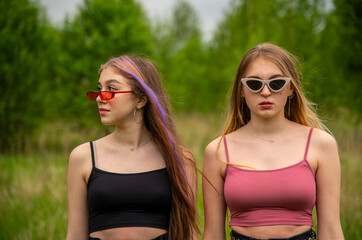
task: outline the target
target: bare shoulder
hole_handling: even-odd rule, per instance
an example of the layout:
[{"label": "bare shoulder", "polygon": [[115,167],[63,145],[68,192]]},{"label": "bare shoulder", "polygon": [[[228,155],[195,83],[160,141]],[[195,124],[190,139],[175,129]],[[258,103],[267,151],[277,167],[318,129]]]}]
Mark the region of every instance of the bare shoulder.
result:
[{"label": "bare shoulder", "polygon": [[313,144],[322,149],[328,149],[335,148],[337,147],[337,143],[334,137],[330,134],[323,130],[319,129],[313,129],[313,133],[312,138]]},{"label": "bare shoulder", "polygon": [[206,146],[204,154],[204,160],[203,164],[205,169],[205,166],[212,166],[219,169],[221,174],[224,175],[225,170],[227,162],[226,156],[225,152],[226,153],[223,142],[223,138],[222,137],[218,137],[212,141]]},{"label": "bare shoulder", "polygon": [[73,149],[71,153],[70,152],[69,161],[75,162],[73,161],[81,161],[91,156],[90,143],[88,142],[80,145]]},{"label": "bare shoulder", "polygon": [[310,143],[310,153],[308,153],[312,162],[314,158],[314,161],[316,168],[321,169],[320,167],[325,166],[339,166],[339,157],[337,143],[333,136],[326,132],[320,129],[314,129],[313,132]]},{"label": "bare shoulder", "polygon": [[220,151],[220,146],[219,148],[222,139],[220,138],[222,137],[219,137],[215,139],[208,144],[205,149],[205,157],[208,156],[216,156],[217,152]]},{"label": "bare shoulder", "polygon": [[92,165],[92,158],[91,154],[90,143],[88,142],[80,145],[73,149],[69,157],[69,170],[79,172],[85,177],[90,173]]}]

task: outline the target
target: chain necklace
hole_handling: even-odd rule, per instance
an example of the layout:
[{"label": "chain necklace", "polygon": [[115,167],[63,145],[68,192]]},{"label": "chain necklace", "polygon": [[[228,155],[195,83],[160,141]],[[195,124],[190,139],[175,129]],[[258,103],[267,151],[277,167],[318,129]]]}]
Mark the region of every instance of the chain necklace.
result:
[{"label": "chain necklace", "polygon": [[[152,140],[152,137],[150,137],[150,138],[138,146],[133,146],[127,145],[128,148],[132,151],[134,151],[139,148],[145,145]],[[123,143],[122,145],[124,145]]]},{"label": "chain necklace", "polygon": [[250,131],[252,135],[260,139],[271,142],[272,143],[274,143],[275,142],[277,137],[279,137],[283,134],[289,129],[287,128],[285,128],[282,132],[275,136],[271,138],[266,138],[256,135],[252,129],[251,127],[250,130]]}]

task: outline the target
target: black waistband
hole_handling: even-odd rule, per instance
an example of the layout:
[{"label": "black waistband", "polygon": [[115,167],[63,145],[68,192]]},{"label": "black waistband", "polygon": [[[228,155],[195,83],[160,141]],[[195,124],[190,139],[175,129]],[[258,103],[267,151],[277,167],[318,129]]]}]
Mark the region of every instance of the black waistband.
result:
[{"label": "black waistband", "polygon": [[[152,240],[167,240],[168,238],[167,239],[167,234],[162,234],[164,235],[161,235],[155,238],[151,239]],[[102,240],[100,238],[96,238],[89,236],[89,238],[87,239],[92,240]]]},{"label": "black waistband", "polygon": [[[316,239],[316,235],[314,231],[311,229],[307,231],[297,235],[287,238],[268,238],[271,240],[314,240]],[[247,236],[234,231],[235,230],[232,230],[230,236],[231,234],[231,240],[263,240]]]},{"label": "black waistband", "polygon": [[161,235],[151,240],[167,240],[168,239],[167,234],[162,234],[164,235]]}]

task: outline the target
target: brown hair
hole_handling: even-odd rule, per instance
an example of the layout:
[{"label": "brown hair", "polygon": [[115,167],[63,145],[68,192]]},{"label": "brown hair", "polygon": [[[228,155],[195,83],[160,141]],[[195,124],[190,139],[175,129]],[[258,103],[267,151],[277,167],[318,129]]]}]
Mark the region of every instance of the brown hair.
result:
[{"label": "brown hair", "polygon": [[168,100],[165,94],[157,71],[153,64],[148,60],[139,57],[122,56],[112,59],[100,67],[99,73],[108,67],[111,66],[118,70],[120,74],[127,78],[132,89],[138,97],[145,97],[149,100],[143,108],[143,117],[146,127],[151,133],[152,137],[165,160],[167,170],[172,192],[172,204],[169,223],[168,235],[168,239],[177,240],[182,240],[191,239],[194,233],[198,232],[196,216],[196,207],[194,201],[196,198],[189,184],[184,169],[186,164],[193,166],[196,172],[196,167],[190,152],[181,142],[177,137],[175,126],[170,114],[170,109]]},{"label": "brown hair", "polygon": [[284,49],[271,43],[263,43],[251,48],[243,57],[239,65],[235,76],[230,99],[229,114],[223,133],[223,135],[230,133],[247,124],[250,120],[250,111],[242,95],[242,84],[240,79],[244,77],[249,65],[257,58],[262,57],[276,64],[285,75],[291,79],[291,87],[294,91],[294,97],[288,99],[284,109],[284,112],[287,119],[301,124],[307,126],[326,129],[313,110],[313,104],[307,100],[302,90],[297,69],[298,60],[291,54]]}]

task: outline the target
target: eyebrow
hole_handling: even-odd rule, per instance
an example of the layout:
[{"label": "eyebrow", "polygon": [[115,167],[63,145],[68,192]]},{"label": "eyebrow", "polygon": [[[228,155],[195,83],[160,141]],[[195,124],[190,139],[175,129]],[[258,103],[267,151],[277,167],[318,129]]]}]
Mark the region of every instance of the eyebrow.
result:
[{"label": "eyebrow", "polygon": [[[271,76],[268,80],[279,77],[284,77],[284,76],[280,74],[276,74],[276,75]],[[261,80],[263,79],[257,76],[249,76],[246,78],[254,78],[261,79]]]},{"label": "eyebrow", "polygon": [[[110,80],[106,80],[105,83],[106,84],[114,83],[118,84],[123,85],[121,82],[115,79],[108,79]],[[98,83],[98,86],[102,85],[99,81]]]}]

